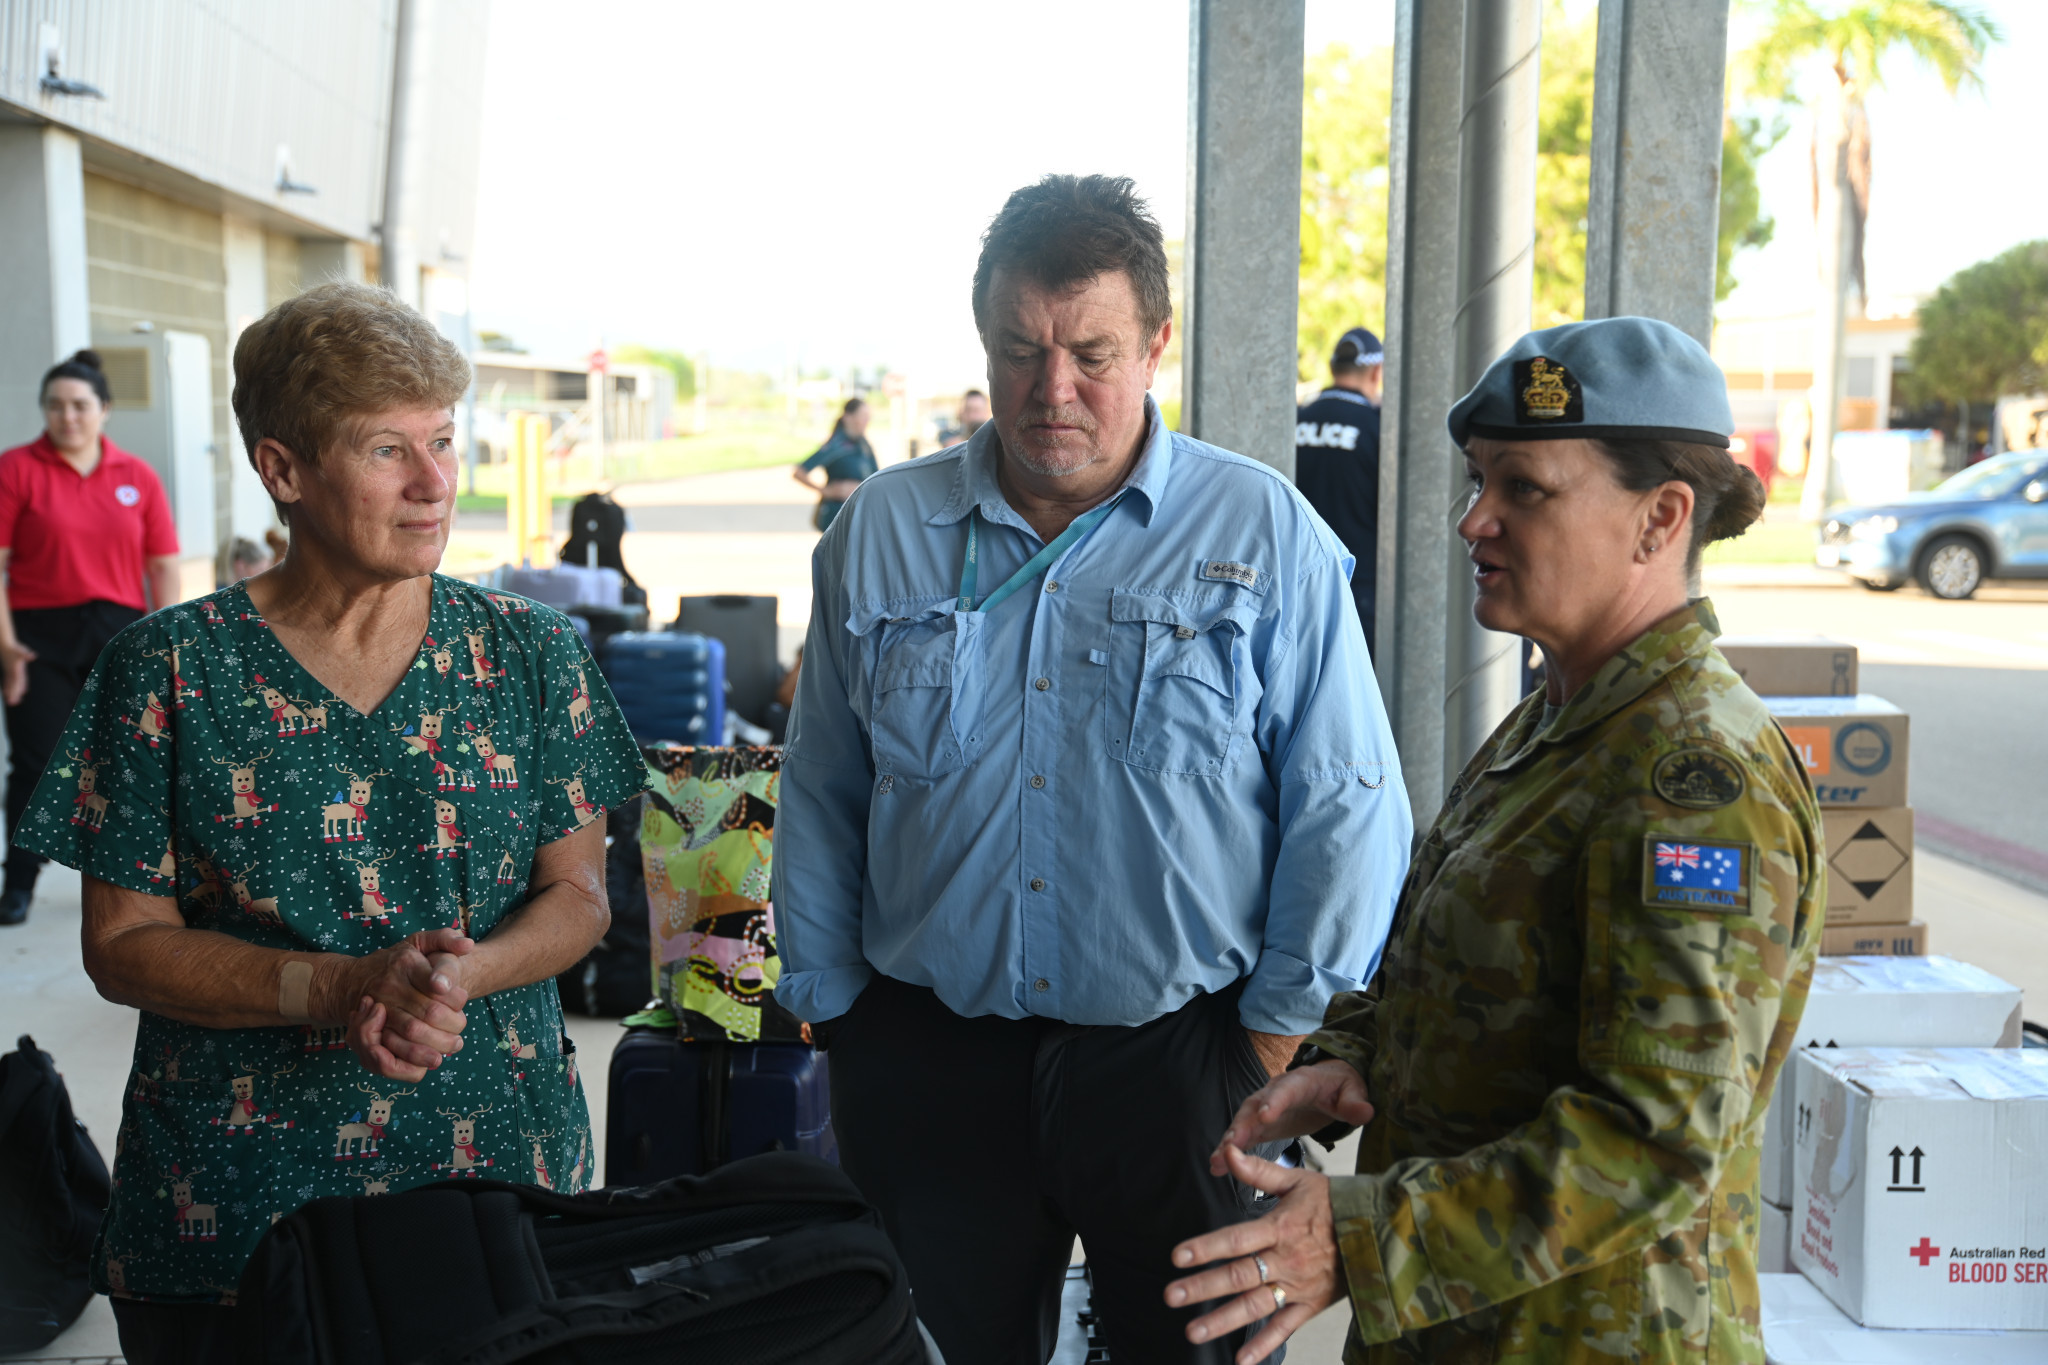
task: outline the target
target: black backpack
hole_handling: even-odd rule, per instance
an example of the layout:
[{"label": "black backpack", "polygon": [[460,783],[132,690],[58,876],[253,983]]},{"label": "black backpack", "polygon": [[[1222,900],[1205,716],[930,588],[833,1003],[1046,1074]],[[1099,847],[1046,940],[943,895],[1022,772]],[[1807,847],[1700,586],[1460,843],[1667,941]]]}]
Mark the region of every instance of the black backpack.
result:
[{"label": "black backpack", "polygon": [[558,556],[563,565],[585,567],[589,565],[589,548],[594,544],[597,550],[596,567],[615,569],[622,575],[626,602],[644,605],[647,599],[643,588],[625,567],[622,556],[622,540],[626,527],[626,511],[605,492],[592,492],[579,499],[572,507],[569,518],[570,534]]},{"label": "black backpack", "polygon": [[499,1181],[451,1181],[388,1196],[315,1199],[270,1228],[246,1267],[236,1296],[237,1359],[281,1365],[495,1365],[517,1361],[634,1365],[686,1361],[693,1365],[924,1365],[932,1360],[913,1310],[905,1272],[874,1211],[836,1167],[799,1153],[774,1153],[730,1164],[709,1175],[573,1196]]},{"label": "black backpack", "polygon": [[107,1167],[83,1125],[74,1116],[66,1087],[50,1055],[38,1050],[29,1035],[20,1036],[18,1051],[0,1056],[0,1354],[40,1349],[76,1320],[91,1297],[88,1260],[111,1191]]},{"label": "black backpack", "polygon": [[646,1008],[653,996],[651,931],[641,852],[640,829],[646,799],[642,794],[609,814],[606,881],[611,920],[606,933],[585,957],[556,976],[563,1008],[569,1012],[604,1018],[621,1018]]}]

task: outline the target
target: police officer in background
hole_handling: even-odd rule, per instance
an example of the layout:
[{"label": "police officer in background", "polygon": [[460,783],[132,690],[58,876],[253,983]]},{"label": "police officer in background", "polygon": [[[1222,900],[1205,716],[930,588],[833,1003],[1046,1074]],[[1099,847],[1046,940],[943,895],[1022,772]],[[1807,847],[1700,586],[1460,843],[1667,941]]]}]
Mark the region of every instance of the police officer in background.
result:
[{"label": "police officer in background", "polygon": [[[1617,317],[1524,335],[1450,412],[1472,494],[1458,528],[1474,567],[1477,621],[1542,645],[1548,684],[1511,712],[1458,777],[1411,866],[1381,971],[1367,991],[1337,995],[1296,1066],[1243,1104],[1212,1167],[1281,1197],[1272,1214],[1182,1243],[1176,1266],[1216,1265],[1168,1287],[1170,1306],[1239,1295],[1189,1327],[1195,1341],[1271,1319],[1237,1361],[1251,1365],[1338,1296],[1355,1309],[1350,1365],[1543,1365],[1612,1360],[1763,1365],[1756,1258],[1760,1147],[1765,1111],[1803,1010],[1824,915],[1824,854],[1813,788],[1783,733],[1713,644],[1719,625],[1697,586],[1702,546],[1739,533],[1763,512],[1762,486],[1726,452],[1733,425],[1723,377],[1699,343],[1661,321]],[[1245,1147],[1327,1128],[1363,1123],[1356,1176],[1331,1177],[1248,1158]]]},{"label": "police officer in background", "polygon": [[1330,363],[1332,382],[1315,400],[1297,411],[1295,485],[1340,540],[1356,560],[1350,584],[1369,650],[1374,650],[1377,527],[1379,496],[1380,403],[1383,379],[1383,349],[1380,339],[1362,326],[1348,331],[1338,342]]}]

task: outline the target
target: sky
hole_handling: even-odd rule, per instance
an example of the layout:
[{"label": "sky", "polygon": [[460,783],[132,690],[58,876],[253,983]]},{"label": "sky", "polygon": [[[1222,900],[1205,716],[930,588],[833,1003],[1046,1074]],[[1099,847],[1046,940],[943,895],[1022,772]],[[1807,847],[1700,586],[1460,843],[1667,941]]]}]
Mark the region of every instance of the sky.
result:
[{"label": "sky", "polygon": [[[599,344],[636,343],[709,354],[714,366],[835,371],[893,365],[929,393],[977,382],[982,368],[967,296],[980,233],[1009,192],[1051,171],[1126,173],[1148,198],[1170,239],[1185,231],[1187,0],[1039,0],[1031,6],[794,0],[770,7],[669,0],[588,0],[571,10],[539,0],[496,0],[488,45],[473,295],[478,328],[501,331],[541,355],[576,357]],[[2008,0],[1986,6],[2009,32],[1987,66],[1987,91],[1951,98],[1936,80],[1898,59],[1870,105],[1876,161],[1868,257],[1873,297],[1926,293],[1957,268],[2048,230],[2048,179],[2031,166],[2040,145],[2031,66],[2048,50],[2048,3]],[[1807,127],[1796,110],[1791,133],[1761,167],[1766,211],[1778,221],[1773,246],[1738,259],[1739,288],[1722,313],[1784,312],[1809,305],[1813,273]],[[1308,50],[1341,40],[1360,50],[1392,41],[1392,0],[1307,0]]]}]

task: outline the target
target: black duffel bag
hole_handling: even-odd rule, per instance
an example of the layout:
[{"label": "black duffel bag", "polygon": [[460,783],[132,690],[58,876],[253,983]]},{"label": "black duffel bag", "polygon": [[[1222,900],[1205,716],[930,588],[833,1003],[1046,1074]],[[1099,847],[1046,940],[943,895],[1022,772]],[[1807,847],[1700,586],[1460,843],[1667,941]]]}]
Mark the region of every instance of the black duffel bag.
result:
[{"label": "black duffel bag", "polygon": [[315,1199],[270,1228],[245,1269],[236,1297],[238,1359],[282,1365],[497,1365],[501,1362],[687,1362],[700,1365],[927,1365],[932,1358],[914,1314],[904,1269],[876,1214],[838,1168],[799,1153],[772,1153],[729,1164],[706,1176],[570,1196],[523,1184],[459,1180],[387,1196]]},{"label": "black duffel bag", "polygon": [[569,1012],[603,1018],[620,1018],[646,1008],[652,999],[651,931],[641,852],[640,827],[646,799],[641,794],[609,814],[606,860],[606,886],[611,917],[607,932],[588,954],[556,977],[563,1009]]},{"label": "black duffel bag", "polygon": [[109,1172],[89,1135],[74,1116],[66,1087],[49,1054],[39,1051],[28,1034],[20,1037],[16,1051],[0,1057],[0,1354],[36,1350],[48,1344],[76,1319],[92,1296],[88,1259],[110,1192]]}]

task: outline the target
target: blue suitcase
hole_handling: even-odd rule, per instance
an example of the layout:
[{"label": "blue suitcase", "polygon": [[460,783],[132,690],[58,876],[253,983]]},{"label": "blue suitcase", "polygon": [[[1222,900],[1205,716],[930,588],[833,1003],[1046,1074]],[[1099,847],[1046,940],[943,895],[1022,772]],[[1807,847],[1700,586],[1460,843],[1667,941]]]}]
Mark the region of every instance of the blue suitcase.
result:
[{"label": "blue suitcase", "polygon": [[634,1028],[617,1044],[610,1066],[604,1179],[611,1186],[643,1185],[681,1175],[700,1175],[731,1161],[771,1151],[798,1151],[837,1163],[837,1147],[831,1124],[828,1065],[825,1055],[802,1042],[743,1043],[681,1039],[673,1031]]},{"label": "blue suitcase", "polygon": [[714,746],[724,743],[725,685],[725,648],[720,641],[706,636],[663,632],[623,632],[604,640],[597,661],[637,742],[644,745],[666,742]]}]

